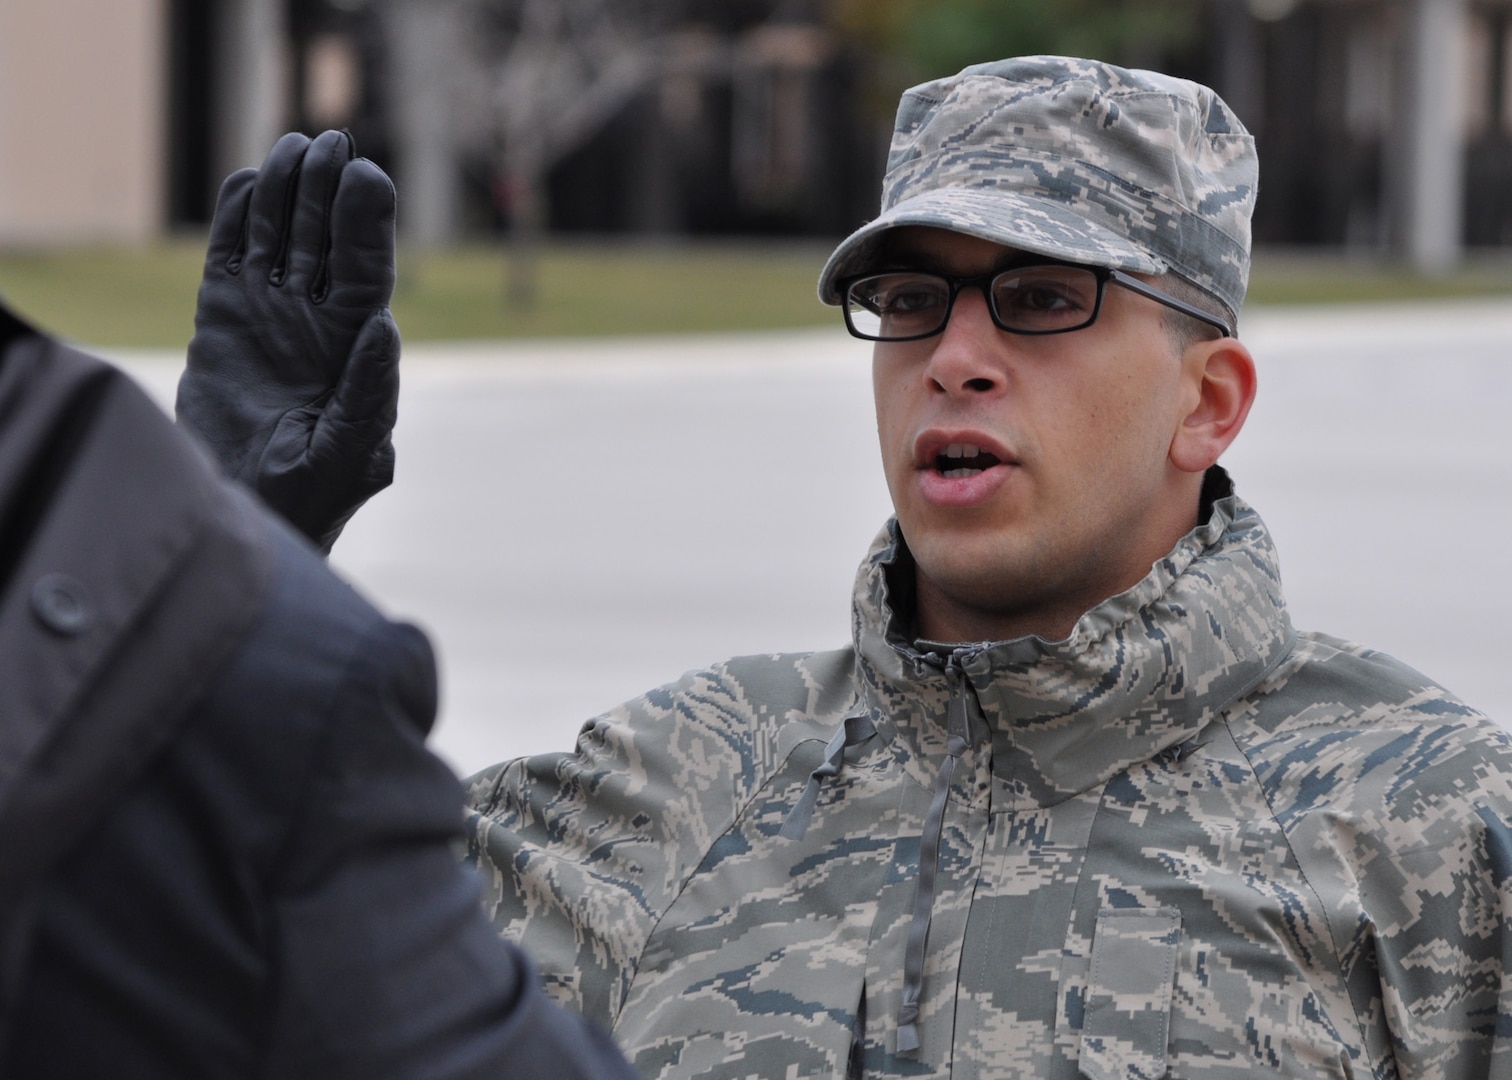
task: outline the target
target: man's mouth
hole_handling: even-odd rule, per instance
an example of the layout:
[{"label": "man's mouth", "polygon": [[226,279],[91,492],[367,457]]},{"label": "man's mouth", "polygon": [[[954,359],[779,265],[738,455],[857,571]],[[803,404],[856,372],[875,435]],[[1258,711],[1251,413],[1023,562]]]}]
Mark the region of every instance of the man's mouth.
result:
[{"label": "man's mouth", "polygon": [[936,454],[933,469],[946,479],[969,478],[1001,463],[1000,458],[970,443],[950,443]]}]

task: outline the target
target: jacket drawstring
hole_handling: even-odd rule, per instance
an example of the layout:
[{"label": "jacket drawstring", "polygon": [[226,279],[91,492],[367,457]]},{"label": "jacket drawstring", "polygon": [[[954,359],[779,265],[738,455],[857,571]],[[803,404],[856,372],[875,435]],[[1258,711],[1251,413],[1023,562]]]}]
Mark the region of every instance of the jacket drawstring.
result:
[{"label": "jacket drawstring", "polygon": [[832,737],[826,747],[823,762],[813,770],[801,796],[787,816],[779,832],[780,837],[789,840],[799,840],[804,836],[811,820],[823,780],[838,774],[842,766],[845,748],[864,742],[877,733],[868,711],[856,715],[848,716]]},{"label": "jacket drawstring", "polygon": [[926,816],[921,843],[918,875],[912,915],[906,943],[902,997],[897,1019],[896,1052],[901,1055],[916,1052],[920,1046],[916,1024],[919,1016],[926,948],[934,901],[944,817],[954,771],[957,763],[968,747],[968,720],[965,679],[953,655],[944,670],[950,687],[946,755],[939,772],[933,797]]}]

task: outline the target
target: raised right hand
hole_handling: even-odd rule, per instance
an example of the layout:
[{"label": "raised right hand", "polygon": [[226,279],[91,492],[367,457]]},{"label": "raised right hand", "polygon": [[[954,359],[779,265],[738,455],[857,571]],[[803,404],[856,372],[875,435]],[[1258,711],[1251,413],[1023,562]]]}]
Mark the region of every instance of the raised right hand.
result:
[{"label": "raised right hand", "polygon": [[391,434],[397,415],[399,336],[388,307],[395,279],[394,186],[372,162],[355,157],[351,137],[329,130],[313,140],[293,132],[278,140],[259,170],[241,169],[222,184],[213,221],[186,370],[179,383],[177,419],[205,439],[228,473],[248,484],[276,511],[328,553],[347,520],[370,497],[392,481],[394,456]]}]

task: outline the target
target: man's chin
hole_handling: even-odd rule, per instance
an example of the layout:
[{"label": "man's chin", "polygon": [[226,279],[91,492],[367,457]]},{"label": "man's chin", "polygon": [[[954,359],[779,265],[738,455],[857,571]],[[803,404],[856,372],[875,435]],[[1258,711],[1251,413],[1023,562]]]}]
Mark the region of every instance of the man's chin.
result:
[{"label": "man's chin", "polygon": [[1043,582],[1036,575],[1022,573],[1029,560],[1004,549],[1001,543],[989,543],[981,538],[934,534],[923,537],[919,545],[909,542],[915,565],[918,624],[925,638],[938,641],[984,641],[1023,636],[1050,624],[1036,614],[1043,609]]}]

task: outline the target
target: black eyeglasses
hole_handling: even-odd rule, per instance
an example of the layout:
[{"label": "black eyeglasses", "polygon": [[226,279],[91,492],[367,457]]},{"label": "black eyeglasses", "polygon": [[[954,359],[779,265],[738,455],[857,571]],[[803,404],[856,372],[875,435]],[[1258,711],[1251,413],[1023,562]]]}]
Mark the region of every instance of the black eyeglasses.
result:
[{"label": "black eyeglasses", "polygon": [[1020,266],[983,275],[960,277],[921,271],[891,271],[866,274],[843,282],[844,315],[849,333],[864,340],[896,342],[923,339],[940,333],[946,327],[957,296],[963,288],[976,287],[983,289],[994,325],[1014,334],[1043,335],[1071,332],[1091,325],[1098,318],[1106,287],[1110,281],[1218,329],[1225,338],[1234,336],[1234,329],[1223,320],[1116,269],[1055,263]]}]

